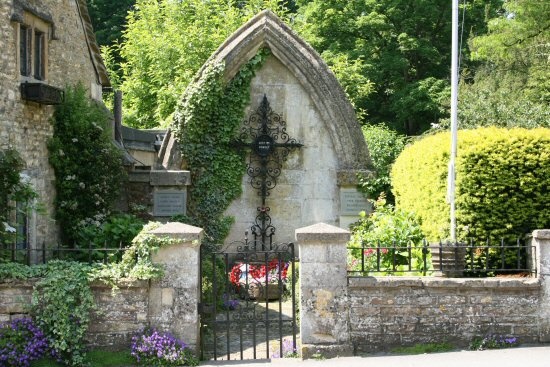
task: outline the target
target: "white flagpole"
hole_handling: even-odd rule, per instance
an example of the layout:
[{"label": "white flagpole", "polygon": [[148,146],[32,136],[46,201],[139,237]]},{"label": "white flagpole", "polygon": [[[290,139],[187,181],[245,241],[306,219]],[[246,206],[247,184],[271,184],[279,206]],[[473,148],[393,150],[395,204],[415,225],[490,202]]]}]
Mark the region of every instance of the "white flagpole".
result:
[{"label": "white flagpole", "polygon": [[458,93],[458,20],[459,16],[458,7],[459,0],[452,0],[452,44],[451,77],[451,153],[449,165],[448,182],[448,200],[450,204],[450,237],[451,241],[456,241],[456,217],[455,194],[455,180],[456,176],[455,167],[455,161],[457,154],[457,132],[458,128],[457,117]]}]

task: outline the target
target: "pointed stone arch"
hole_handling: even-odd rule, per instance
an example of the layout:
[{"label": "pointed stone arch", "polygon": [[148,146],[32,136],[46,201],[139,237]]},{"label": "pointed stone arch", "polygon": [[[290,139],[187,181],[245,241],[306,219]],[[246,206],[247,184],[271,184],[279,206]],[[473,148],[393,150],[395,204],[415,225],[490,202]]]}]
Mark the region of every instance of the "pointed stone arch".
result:
[{"label": "pointed stone arch", "polygon": [[225,77],[228,81],[235,76],[241,66],[247,62],[263,47],[268,47],[274,56],[287,68],[291,71],[311,97],[320,115],[325,128],[330,134],[339,163],[338,170],[342,172],[354,172],[371,169],[370,156],[353,108],[341,86],[332,72],[317,52],[270,10],[265,10],[259,13],[230,36],[214,53],[209,60],[225,61]]}]

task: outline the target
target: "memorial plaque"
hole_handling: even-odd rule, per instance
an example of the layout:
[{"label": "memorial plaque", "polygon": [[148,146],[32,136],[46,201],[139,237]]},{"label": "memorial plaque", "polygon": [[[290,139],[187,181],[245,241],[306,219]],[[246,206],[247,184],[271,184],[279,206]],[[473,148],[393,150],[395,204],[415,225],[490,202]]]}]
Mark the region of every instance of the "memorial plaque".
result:
[{"label": "memorial plaque", "polygon": [[348,216],[358,216],[361,211],[368,211],[371,205],[364,196],[363,194],[355,189],[340,189],[340,215]]},{"label": "memorial plaque", "polygon": [[257,154],[261,157],[266,157],[271,154],[274,149],[274,139],[271,137],[267,135],[261,135],[255,140],[254,145],[254,149],[256,153]]},{"label": "memorial plaque", "polygon": [[171,216],[183,214],[186,214],[186,191],[168,190],[160,190],[154,192],[154,202],[153,215],[161,217],[166,216]]}]

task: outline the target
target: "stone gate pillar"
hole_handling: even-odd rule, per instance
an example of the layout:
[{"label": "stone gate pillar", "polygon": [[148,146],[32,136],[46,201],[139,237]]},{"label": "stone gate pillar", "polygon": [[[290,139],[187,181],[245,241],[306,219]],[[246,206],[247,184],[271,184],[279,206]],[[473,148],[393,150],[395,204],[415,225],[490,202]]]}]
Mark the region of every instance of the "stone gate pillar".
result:
[{"label": "stone gate pillar", "polygon": [[161,248],[152,255],[152,262],[163,265],[165,273],[163,278],[152,282],[149,294],[149,318],[150,326],[160,331],[168,331],[178,338],[183,340],[189,347],[198,352],[199,344],[199,317],[198,312],[200,275],[199,271],[200,257],[200,247],[203,236],[203,229],[180,223],[171,222],[149,232],[159,237],[167,237],[178,240],[177,243]]},{"label": "stone gate pillar", "polygon": [[302,358],[309,358],[318,351],[325,357],[352,355],[349,333],[347,294],[347,270],[346,265],[347,253],[346,244],[350,238],[350,232],[340,228],[323,223],[313,225],[295,230],[296,240],[299,246],[300,262],[300,329],[302,345]]},{"label": "stone gate pillar", "polygon": [[550,342],[550,229],[532,231],[531,245],[535,247],[536,259],[537,260],[532,266],[537,266],[537,275],[542,281],[541,298],[539,301],[539,313],[540,321],[539,336],[540,340],[538,341],[545,343]]}]

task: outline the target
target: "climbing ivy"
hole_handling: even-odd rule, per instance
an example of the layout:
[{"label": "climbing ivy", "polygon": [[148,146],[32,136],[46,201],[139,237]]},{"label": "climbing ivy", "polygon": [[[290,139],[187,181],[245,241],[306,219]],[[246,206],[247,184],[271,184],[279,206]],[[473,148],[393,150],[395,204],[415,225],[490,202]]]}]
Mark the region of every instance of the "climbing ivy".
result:
[{"label": "climbing ivy", "polygon": [[87,274],[90,267],[86,264],[54,260],[42,268],[43,276],[35,285],[32,298],[32,313],[37,324],[44,332],[55,355],[66,366],[83,366],[85,362],[85,352],[84,339],[90,320],[90,311],[94,306],[93,295],[89,285]]},{"label": "climbing ivy", "polygon": [[122,279],[131,280],[141,280],[158,279],[165,275],[162,266],[158,264],[154,264],[151,257],[152,253],[158,251],[161,247],[170,245],[179,242],[177,240],[166,237],[159,237],[149,232],[161,226],[161,222],[151,222],[144,226],[140,233],[133,239],[131,245],[127,247],[120,262],[104,264],[102,263],[95,264],[89,273],[89,280],[93,281],[97,280],[111,286],[114,292],[118,289],[118,284]]},{"label": "climbing ivy", "polygon": [[263,49],[247,63],[243,65],[235,77],[228,82],[224,81],[225,63],[212,61],[208,62],[197,80],[189,85],[175,114],[174,129],[177,137],[181,144],[181,148],[184,159],[191,172],[192,185],[190,189],[187,220],[205,230],[205,244],[221,243],[228,233],[234,219],[223,214],[233,200],[241,194],[241,183],[245,168],[244,155],[232,147],[232,142],[244,117],[244,111],[250,100],[250,83],[255,74],[270,54],[269,49]]}]

